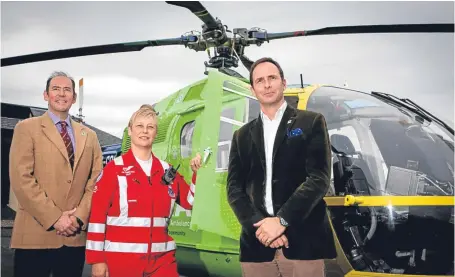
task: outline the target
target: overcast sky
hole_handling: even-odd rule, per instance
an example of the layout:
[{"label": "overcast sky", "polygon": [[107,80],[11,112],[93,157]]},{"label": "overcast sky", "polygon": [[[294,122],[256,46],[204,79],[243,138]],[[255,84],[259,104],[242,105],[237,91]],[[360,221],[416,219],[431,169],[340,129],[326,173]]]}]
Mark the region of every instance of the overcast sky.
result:
[{"label": "overcast sky", "polygon": [[[301,72],[305,83],[318,83],[342,85],[346,80],[350,88],[368,91],[383,91],[412,99],[451,124],[454,117],[454,34],[377,34],[373,35],[343,35],[285,39],[264,44],[260,47],[251,46],[246,52],[250,59],[257,59],[263,56],[271,56],[280,62],[289,83],[300,83]],[[55,70],[65,70],[77,80],[84,77],[84,113],[86,122],[120,138],[130,116],[142,103],[153,103],[187,85],[205,77],[203,62],[207,60],[207,53],[186,49],[182,46],[153,47],[137,52],[123,53],[56,60],[1,68],[1,102],[47,107],[42,95],[48,75]],[[60,49],[113,43],[177,37],[191,30],[200,30],[201,24],[198,18],[185,9],[158,2],[1,2],[1,57],[6,57]],[[213,15],[220,18],[230,29],[260,27],[272,32],[278,32],[315,29],[328,26],[343,25],[423,23],[454,23],[454,2],[201,2]],[[242,67],[237,70],[246,77],[247,71]],[[78,109],[78,103],[70,111],[75,115]]]}]

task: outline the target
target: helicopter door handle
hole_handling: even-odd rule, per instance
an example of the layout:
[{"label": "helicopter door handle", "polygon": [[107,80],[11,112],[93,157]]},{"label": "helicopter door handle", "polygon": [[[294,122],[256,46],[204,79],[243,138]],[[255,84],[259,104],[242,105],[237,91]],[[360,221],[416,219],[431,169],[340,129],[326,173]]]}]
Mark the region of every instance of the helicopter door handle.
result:
[{"label": "helicopter door handle", "polygon": [[207,164],[206,163],[209,157],[212,153],[212,151],[210,147],[206,147],[208,148],[204,149],[203,164]]}]

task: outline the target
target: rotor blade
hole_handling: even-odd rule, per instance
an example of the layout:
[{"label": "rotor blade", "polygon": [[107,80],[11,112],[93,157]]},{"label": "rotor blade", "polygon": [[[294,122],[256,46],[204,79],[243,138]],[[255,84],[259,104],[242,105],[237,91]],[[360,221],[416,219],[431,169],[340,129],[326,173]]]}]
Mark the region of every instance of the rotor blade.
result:
[{"label": "rotor blade", "polygon": [[218,26],[214,18],[213,17],[205,8],[199,1],[164,1],[168,4],[186,8],[188,9],[194,14],[201,20],[205,23],[208,29],[214,29],[218,28]]},{"label": "rotor blade", "polygon": [[257,39],[262,39],[269,40],[303,36],[326,35],[349,34],[374,33],[454,33],[454,24],[399,24],[397,25],[370,25],[348,26],[326,27],[321,29],[301,31],[277,33],[263,33],[259,32],[255,34]]},{"label": "rotor blade", "polygon": [[35,62],[50,60],[84,56],[113,53],[124,52],[141,51],[144,47],[149,47],[184,44],[187,40],[193,38],[190,36],[187,37],[153,40],[112,44],[93,46],[76,48],[52,51],[19,56],[4,58],[1,59],[1,67],[14,65]]}]

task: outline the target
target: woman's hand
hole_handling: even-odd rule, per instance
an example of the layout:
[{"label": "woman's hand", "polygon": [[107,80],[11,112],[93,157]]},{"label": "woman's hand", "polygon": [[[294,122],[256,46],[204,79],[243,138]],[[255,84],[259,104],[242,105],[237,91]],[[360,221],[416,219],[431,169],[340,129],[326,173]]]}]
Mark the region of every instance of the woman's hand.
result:
[{"label": "woman's hand", "polygon": [[201,167],[201,163],[202,159],[200,154],[198,153],[197,152],[196,157],[195,157],[191,160],[190,165],[193,172],[196,173],[199,168]]},{"label": "woman's hand", "polygon": [[109,277],[109,273],[107,264],[105,263],[97,263],[92,265],[92,277]]}]

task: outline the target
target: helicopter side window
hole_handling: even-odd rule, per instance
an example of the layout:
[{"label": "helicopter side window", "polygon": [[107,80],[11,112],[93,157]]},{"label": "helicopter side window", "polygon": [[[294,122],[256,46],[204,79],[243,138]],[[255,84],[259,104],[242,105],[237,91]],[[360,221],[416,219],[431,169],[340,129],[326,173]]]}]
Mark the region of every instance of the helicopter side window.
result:
[{"label": "helicopter side window", "polygon": [[181,148],[181,157],[184,158],[190,157],[192,154],[192,141],[195,123],[195,121],[193,121],[186,123],[183,127],[181,133],[181,138],[180,142]]},{"label": "helicopter side window", "polygon": [[243,122],[235,120],[235,116],[236,108],[234,107],[227,107],[221,112],[220,123],[220,129],[218,143],[217,159],[216,170],[220,171],[224,171],[228,169],[229,157],[231,142],[234,131],[243,125]]},{"label": "helicopter side window", "polygon": [[[238,101],[231,102],[229,105],[222,110],[220,120],[220,128],[219,133],[217,157],[216,170],[219,171],[225,171],[228,169],[229,157],[231,142],[234,132],[246,123],[257,118],[260,112],[260,107],[257,100],[248,98],[245,98]],[[240,112],[245,108],[245,113]]]},{"label": "helicopter side window", "polygon": [[235,119],[235,108],[232,107],[224,109],[221,113],[221,118],[223,119],[224,117],[224,120],[229,119]]},{"label": "helicopter side window", "polygon": [[245,114],[245,117],[244,122],[247,123],[255,119],[259,116],[260,112],[260,106],[258,101],[257,100],[249,99],[248,97],[247,102],[247,110]]}]

